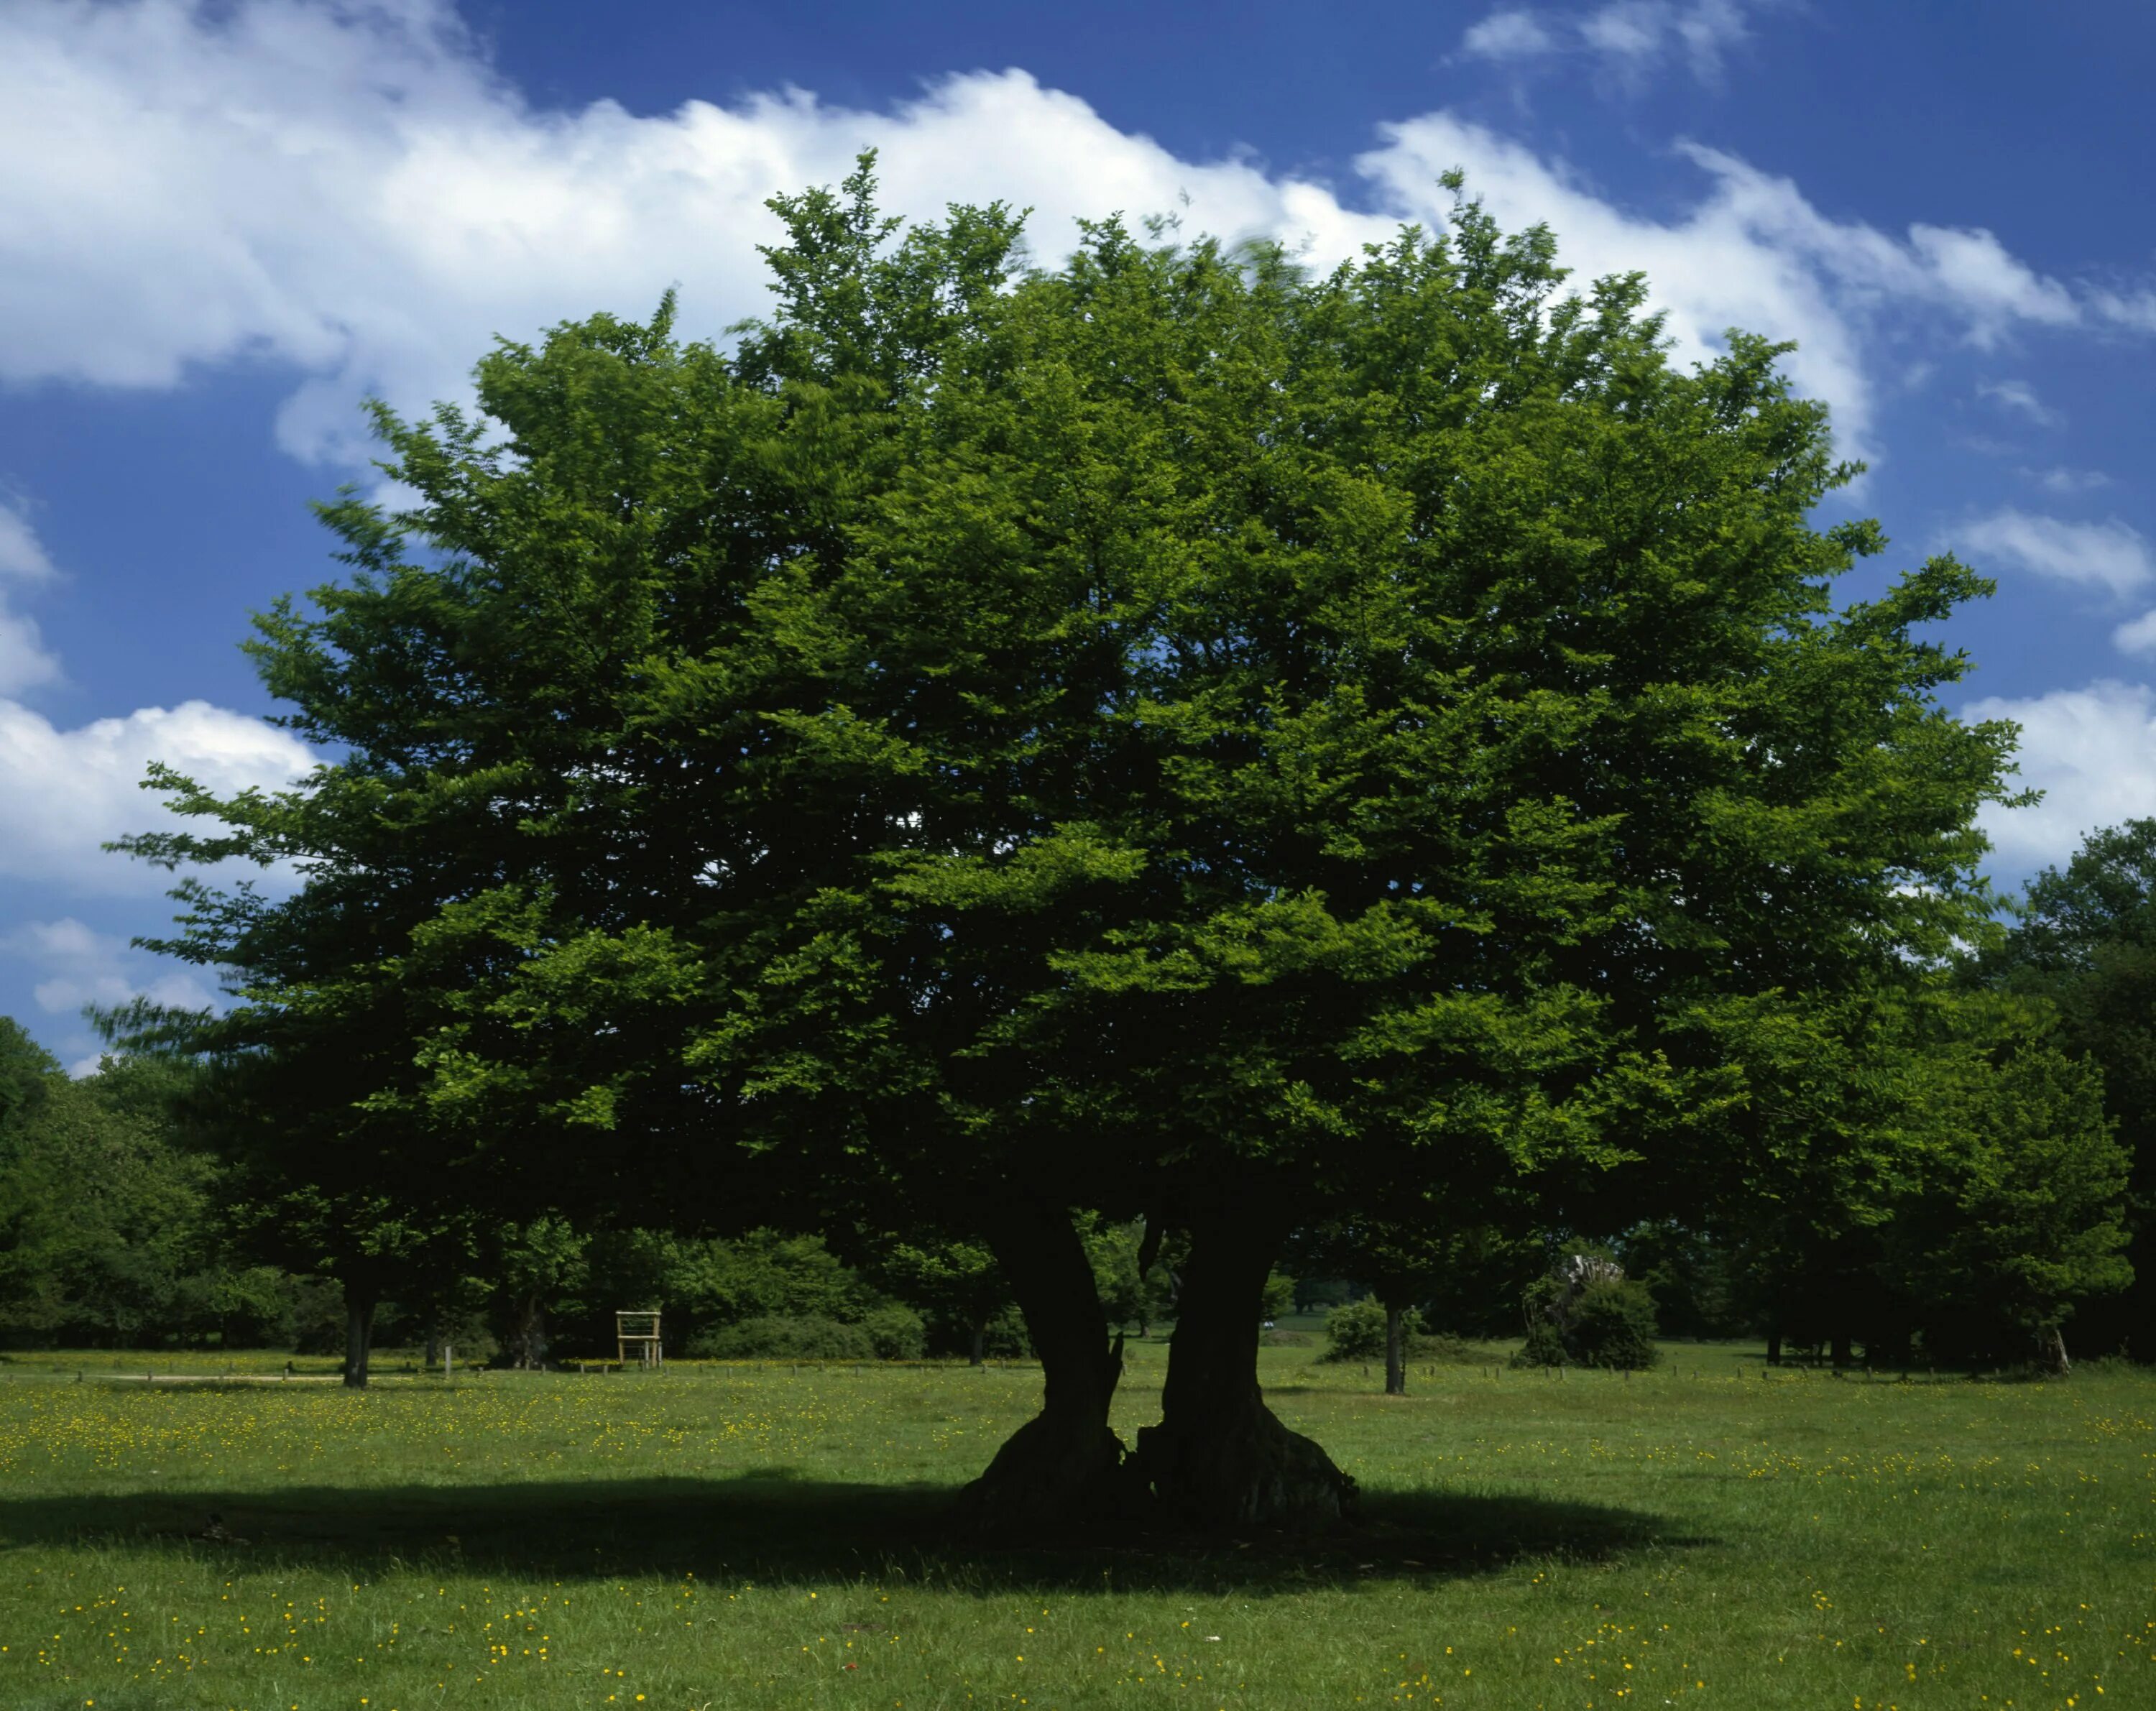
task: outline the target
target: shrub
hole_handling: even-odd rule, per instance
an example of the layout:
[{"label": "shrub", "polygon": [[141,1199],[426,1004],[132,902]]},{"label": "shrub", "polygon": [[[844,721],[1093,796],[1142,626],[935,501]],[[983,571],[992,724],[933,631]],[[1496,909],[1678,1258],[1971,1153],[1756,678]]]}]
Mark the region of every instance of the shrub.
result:
[{"label": "shrub", "polygon": [[1638,1281],[1604,1273],[1570,1285],[1559,1276],[1538,1279],[1526,1292],[1528,1331],[1524,1346],[1512,1358],[1514,1367],[1581,1365],[1620,1369],[1644,1369],[1657,1364],[1661,1354],[1654,1340],[1657,1328],[1652,1294]]},{"label": "shrub", "polygon": [[[1329,1345],[1319,1359],[1329,1363],[1383,1360],[1386,1351],[1386,1310],[1373,1296],[1334,1308],[1324,1325]],[[1416,1340],[1425,1333],[1420,1315],[1412,1308],[1406,1312],[1403,1329],[1411,1354]]]},{"label": "shrub", "polygon": [[926,1354],[927,1331],[922,1317],[910,1308],[896,1303],[873,1309],[862,1317],[858,1328],[868,1336],[878,1359],[888,1360],[918,1360]]},{"label": "shrub", "polygon": [[1570,1355],[1557,1325],[1545,1318],[1532,1322],[1524,1345],[1510,1359],[1513,1368],[1543,1368],[1572,1364]]},{"label": "shrub", "polygon": [[1645,1369],[1658,1363],[1661,1354],[1655,1342],[1658,1324],[1652,1296],[1646,1286],[1635,1279],[1589,1282],[1573,1303],[1565,1338],[1579,1364],[1618,1369]]},{"label": "shrub", "polygon": [[692,1357],[722,1359],[768,1359],[803,1360],[865,1361],[877,1358],[875,1343],[867,1329],[814,1315],[765,1315],[699,1333],[690,1339],[687,1352]]}]

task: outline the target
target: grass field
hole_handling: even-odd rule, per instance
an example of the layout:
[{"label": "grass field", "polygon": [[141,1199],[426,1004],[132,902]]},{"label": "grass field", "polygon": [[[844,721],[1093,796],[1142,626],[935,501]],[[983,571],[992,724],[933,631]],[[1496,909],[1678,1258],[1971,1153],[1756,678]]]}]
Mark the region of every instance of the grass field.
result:
[{"label": "grass field", "polygon": [[[1358,1369],[1312,1366],[1309,1349],[1265,1350],[1270,1395],[1288,1422],[1319,1437],[1366,1487],[1366,1525],[1350,1536],[1300,1543],[1259,1535],[1198,1548],[1160,1537],[1058,1552],[970,1553],[938,1543],[937,1504],[1031,1409],[1039,1374],[1024,1368],[672,1369],[665,1375],[396,1377],[360,1395],[310,1383],[146,1385],[142,1372],[217,1374],[219,1359],[21,1356],[0,1366],[0,1703],[8,1711],[480,1708],[1312,1706],[1854,1708],[2156,1706],[2156,1380],[2089,1370],[2061,1385],[1763,1376],[1756,1351],[1676,1345],[1661,1372],[1627,1380],[1440,1368],[1392,1400]],[[1119,1408],[1125,1435],[1156,1414],[1164,1350],[1138,1349]]]}]

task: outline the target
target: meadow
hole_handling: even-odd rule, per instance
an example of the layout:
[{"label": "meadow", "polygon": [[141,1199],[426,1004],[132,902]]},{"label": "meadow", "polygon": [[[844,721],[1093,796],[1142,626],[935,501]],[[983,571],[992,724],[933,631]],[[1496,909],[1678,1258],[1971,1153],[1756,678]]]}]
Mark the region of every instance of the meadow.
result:
[{"label": "meadow", "polygon": [[[1365,1487],[1363,1523],[1334,1539],[1130,1539],[1029,1552],[959,1549],[937,1532],[940,1504],[1032,1408],[1040,1375],[1025,1367],[672,1367],[663,1374],[401,1376],[393,1354],[365,1394],[305,1380],[218,1383],[217,1358],[19,1356],[0,1365],[0,1703],[12,1711],[416,1711],[416,1708],[598,1708],[1316,1706],[1845,1708],[2156,1707],[2156,1380],[2087,1369],[2064,1384],[1768,1372],[1754,1349],[1676,1344],[1653,1374],[1548,1377],[1463,1365],[1416,1369],[1409,1397],[1387,1400],[1374,1374],[1312,1364],[1309,1349],[1265,1349],[1269,1395],[1285,1420],[1320,1438]],[[1125,1436],[1156,1416],[1164,1349],[1138,1347],[1119,1405]],[[148,1366],[210,1382],[146,1385]]]}]

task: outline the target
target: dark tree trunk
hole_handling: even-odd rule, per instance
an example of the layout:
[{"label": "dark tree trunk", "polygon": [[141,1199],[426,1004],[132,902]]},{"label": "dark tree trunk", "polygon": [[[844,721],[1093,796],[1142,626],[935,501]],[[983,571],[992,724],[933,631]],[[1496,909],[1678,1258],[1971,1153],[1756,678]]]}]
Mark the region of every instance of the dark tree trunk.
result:
[{"label": "dark tree trunk", "polygon": [[537,1295],[522,1298],[516,1303],[511,1333],[515,1366],[521,1370],[543,1370],[548,1346],[544,1303]]},{"label": "dark tree trunk", "polygon": [[346,1320],[346,1344],[342,1380],[345,1388],[363,1389],[367,1386],[371,1345],[376,1303],[372,1295],[347,1284],[344,1289]]},{"label": "dark tree trunk", "polygon": [[1830,1359],[1832,1366],[1838,1370],[1849,1367],[1852,1359],[1852,1339],[1845,1333],[1833,1335],[1830,1345]]},{"label": "dark tree trunk", "polygon": [[1386,1318],[1385,1389],[1387,1395],[1405,1395],[1406,1379],[1404,1357],[1404,1308],[1389,1303],[1385,1307]]},{"label": "dark tree trunk", "polygon": [[2071,1363],[2061,1329],[2055,1326],[2041,1334],[2039,1340],[2040,1362],[2044,1370],[2054,1376],[2063,1378],[2071,1375]]},{"label": "dark tree trunk", "polygon": [[969,1350],[969,1366],[980,1367],[984,1364],[985,1323],[977,1320],[972,1328]]},{"label": "dark tree trunk", "polygon": [[1254,1218],[1231,1209],[1213,1209],[1194,1220],[1163,1396],[1162,1422],[1139,1432],[1136,1460],[1139,1472],[1168,1515],[1187,1524],[1212,1528],[1269,1526],[1310,1530],[1337,1521],[1353,1502],[1355,1485],[1314,1441],[1286,1428],[1265,1405],[1255,1372],[1265,1285],[1285,1221]]},{"label": "dark tree trunk", "polygon": [[1778,1366],[1782,1364],[1783,1354],[1783,1334],[1779,1329],[1769,1331],[1767,1339],[1767,1364],[1772,1366]]},{"label": "dark tree trunk", "polygon": [[1031,1537],[1052,1529],[1111,1523],[1132,1513],[1138,1489],[1124,1472],[1125,1448],[1107,1422],[1122,1366],[1122,1338],[1111,1342],[1090,1261],[1066,1210],[1034,1205],[1007,1215],[988,1238],[1022,1313],[1044,1371],[1042,1411],[1003,1445],[986,1471],[962,1493],[958,1518],[968,1529],[989,1535]]}]

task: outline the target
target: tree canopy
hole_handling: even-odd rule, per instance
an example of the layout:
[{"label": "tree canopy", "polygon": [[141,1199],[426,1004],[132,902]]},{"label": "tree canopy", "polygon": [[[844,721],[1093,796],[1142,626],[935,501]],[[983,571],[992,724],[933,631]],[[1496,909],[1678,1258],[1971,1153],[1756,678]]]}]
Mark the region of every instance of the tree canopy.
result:
[{"label": "tree canopy", "polygon": [[[969,1232],[1003,1267],[1048,1369],[1047,1405],[983,1482],[983,1513],[1034,1516],[1103,1487],[1199,1519],[1297,1519],[1337,1513],[1352,1485],[1265,1410],[1254,1377],[1259,1303],[1276,1254],[1297,1222],[1509,1186],[1582,1221],[1619,1222],[1737,1195],[1822,1138],[1789,1122],[1774,1066],[1860,1051],[1864,1010],[1917,984],[1984,916],[1975,809],[2004,796],[2010,728],[1958,722],[1937,698],[1968,666],[1932,628],[1987,585],[1950,557],[1911,568],[1873,599],[1836,603],[1835,578],[1887,544],[1875,523],[1812,522],[1852,468],[1834,460],[1824,408],[1790,394],[1774,345],[1741,333],[1697,369],[1672,365],[1637,275],[1570,288],[1548,231],[1505,234],[1475,202],[1335,269],[1101,221],[1060,265],[1022,268],[1018,217],[998,205],[902,231],[877,211],[868,161],[840,190],[779,198],[774,313],[726,349],[676,339],[670,298],[646,325],[599,315],[481,361],[476,414],[375,415],[404,509],[346,495],[323,507],[352,574],[262,616],[253,649],[264,681],[326,758],[302,789],[225,800],[167,775],[172,801],[214,830],[131,840],[152,860],[292,861],[305,882],[290,898],[189,888],[175,953],[236,971],[236,1007],[176,1033],[216,1057],[275,1154],[300,1145],[348,1190],[390,1193],[417,1227],[475,1199],[525,1219],[573,1204],[718,1223],[783,1205],[796,1221]],[[1188,1240],[1164,1416],[1128,1468],[1105,1421],[1117,1365],[1075,1213],[1090,1209]]]}]

